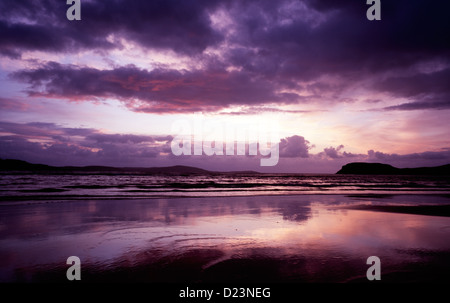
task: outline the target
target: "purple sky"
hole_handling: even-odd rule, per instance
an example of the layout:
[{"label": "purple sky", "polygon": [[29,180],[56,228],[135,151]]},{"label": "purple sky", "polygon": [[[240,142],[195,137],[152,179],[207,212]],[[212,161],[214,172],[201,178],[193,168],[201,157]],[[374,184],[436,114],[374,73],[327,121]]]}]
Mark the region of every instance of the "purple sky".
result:
[{"label": "purple sky", "polygon": [[[305,0],[301,1],[281,0],[118,1],[81,0],[81,21],[67,21],[65,1],[51,0],[31,1],[1,0],[0,8],[0,157],[57,165],[163,166],[181,164],[216,170],[253,170],[278,172],[333,173],[348,162],[362,161],[387,163],[400,167],[432,166],[450,163],[450,22],[448,1],[407,0],[381,1],[381,21],[370,21],[366,19],[367,1]],[[170,143],[177,134],[172,127],[176,121],[194,121],[200,112],[207,121],[219,121],[224,125],[256,125],[262,122],[277,122],[280,158],[276,166],[261,167],[258,156],[173,156]]]}]

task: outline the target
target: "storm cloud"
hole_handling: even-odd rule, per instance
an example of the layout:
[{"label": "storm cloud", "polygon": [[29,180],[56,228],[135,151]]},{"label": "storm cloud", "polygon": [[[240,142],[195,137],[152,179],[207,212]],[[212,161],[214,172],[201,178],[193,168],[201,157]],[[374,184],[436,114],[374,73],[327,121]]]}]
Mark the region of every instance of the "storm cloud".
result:
[{"label": "storm cloud", "polygon": [[[438,109],[447,108],[449,95],[447,82],[450,63],[449,21],[446,14],[450,8],[450,4],[441,2],[430,5],[426,0],[383,2],[382,22],[369,22],[365,17],[368,6],[362,1],[290,1],[142,1],[130,3],[125,1],[91,1],[83,3],[83,20],[75,24],[65,19],[66,5],[60,1],[2,1],[0,8],[0,27],[3,33],[0,39],[0,53],[18,57],[23,51],[32,50],[68,53],[82,49],[99,50],[122,49],[124,41],[130,41],[145,49],[161,49],[191,56],[201,67],[186,69],[159,67],[147,70],[133,66],[116,66],[112,69],[102,69],[50,62],[44,63],[37,67],[14,72],[11,78],[29,84],[28,95],[87,101],[108,98],[120,99],[133,111],[157,113],[216,111],[236,105],[256,107],[267,104],[273,105],[348,102],[345,92],[359,86],[399,98],[411,98],[408,102],[397,103],[386,106],[386,110]],[[418,66],[432,60],[437,67],[424,73]]]},{"label": "storm cloud", "polygon": [[210,0],[186,1],[161,0],[149,1],[136,1],[132,2],[123,0],[117,1],[82,1],[82,21],[75,25],[66,19],[66,11],[68,7],[64,1],[53,0],[33,1],[3,0],[0,4],[0,54],[19,58],[24,51],[74,52],[84,49],[95,49],[106,50],[116,48],[121,48],[120,38],[124,38],[145,47],[169,49],[182,53],[191,54],[202,52],[207,46],[212,45],[221,40],[221,34],[211,29],[208,11],[218,5],[219,1]]},{"label": "storm cloud", "polygon": [[54,62],[50,62],[39,68],[31,70],[24,70],[13,73],[10,77],[30,84],[28,91],[29,96],[39,96],[70,99],[71,100],[96,100],[108,98],[115,98],[123,101],[131,110],[146,112],[193,112],[203,110],[215,110],[226,107],[232,104],[260,104],[277,102],[282,103],[293,103],[300,97],[292,93],[277,93],[273,83],[262,79],[255,78],[245,73],[229,73],[223,70],[207,70],[185,71],[156,69],[151,71],[140,69],[134,66],[128,66],[110,70],[101,70],[93,68],[80,68],[72,66],[67,66]]}]

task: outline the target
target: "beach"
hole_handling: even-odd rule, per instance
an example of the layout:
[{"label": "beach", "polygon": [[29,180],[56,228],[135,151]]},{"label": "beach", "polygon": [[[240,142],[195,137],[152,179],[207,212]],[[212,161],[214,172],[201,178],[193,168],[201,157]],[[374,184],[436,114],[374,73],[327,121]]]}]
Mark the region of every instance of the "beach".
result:
[{"label": "beach", "polygon": [[448,214],[449,196],[444,194],[402,194],[380,195],[361,193],[353,194],[256,195],[224,197],[164,197],[117,199],[110,198],[60,199],[4,201],[0,204],[0,281],[5,282],[66,282],[67,258],[71,256],[80,257],[81,282],[213,283],[217,282],[250,283],[367,283],[367,257],[376,256],[381,259],[381,281],[396,283],[421,282],[449,282],[448,273],[450,269],[450,218]]}]

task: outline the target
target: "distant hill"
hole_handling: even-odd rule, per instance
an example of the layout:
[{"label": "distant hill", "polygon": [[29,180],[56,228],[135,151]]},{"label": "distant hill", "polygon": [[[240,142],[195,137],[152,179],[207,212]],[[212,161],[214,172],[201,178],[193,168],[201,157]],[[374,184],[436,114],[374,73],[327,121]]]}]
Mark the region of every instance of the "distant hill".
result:
[{"label": "distant hill", "polygon": [[434,167],[405,168],[401,169],[387,164],[377,163],[354,162],[344,165],[336,174],[346,174],[369,175],[450,175],[450,164]]},{"label": "distant hill", "polygon": [[86,166],[82,167],[70,166],[59,167],[40,164],[34,164],[26,162],[26,161],[10,159],[0,159],[0,171],[19,172],[48,173],[133,173],[174,175],[195,174],[210,174],[215,173],[210,171],[194,167],[180,165],[167,167],[152,167],[148,168],[140,167],[120,167],[98,166]]},{"label": "distant hill", "polygon": [[0,159],[0,170],[30,170],[30,169],[38,171],[39,170],[43,170],[50,169],[51,167],[47,165],[37,164],[32,164],[25,161],[20,160],[8,159]]}]

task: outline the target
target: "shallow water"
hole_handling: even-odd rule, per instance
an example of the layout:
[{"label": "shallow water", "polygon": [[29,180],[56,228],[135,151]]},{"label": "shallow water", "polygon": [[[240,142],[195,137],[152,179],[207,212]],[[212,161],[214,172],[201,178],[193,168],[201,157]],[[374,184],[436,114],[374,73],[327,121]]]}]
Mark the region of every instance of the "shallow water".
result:
[{"label": "shallow water", "polygon": [[259,282],[333,282],[366,281],[367,261],[368,256],[378,256],[381,260],[381,280],[390,282],[449,281],[446,274],[450,271],[450,217],[385,212],[352,208],[363,205],[421,205],[450,204],[450,199],[442,196],[426,195],[354,196],[340,195],[288,195],[274,196],[129,199],[26,201],[0,204],[0,280],[4,282],[19,281],[66,281],[66,261],[69,256],[78,256],[81,260],[82,281],[210,282],[225,281]]}]

